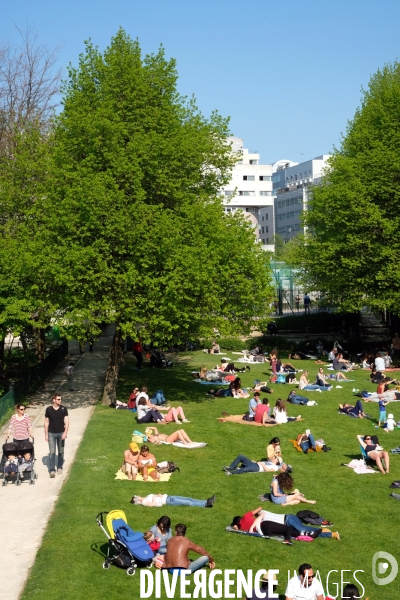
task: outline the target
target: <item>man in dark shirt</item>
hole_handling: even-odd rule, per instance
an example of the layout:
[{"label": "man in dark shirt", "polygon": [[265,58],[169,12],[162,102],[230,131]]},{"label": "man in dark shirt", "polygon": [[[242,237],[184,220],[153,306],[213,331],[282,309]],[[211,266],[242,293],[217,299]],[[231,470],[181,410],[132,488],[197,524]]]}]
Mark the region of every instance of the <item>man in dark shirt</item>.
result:
[{"label": "man in dark shirt", "polygon": [[68,410],[61,404],[62,398],[60,394],[54,394],[52,398],[52,405],[46,408],[44,428],[45,432],[45,439],[49,444],[49,461],[50,477],[54,478],[56,474],[55,469],[56,445],[58,450],[57,473],[62,474],[63,470],[65,441],[68,432],[69,426]]}]

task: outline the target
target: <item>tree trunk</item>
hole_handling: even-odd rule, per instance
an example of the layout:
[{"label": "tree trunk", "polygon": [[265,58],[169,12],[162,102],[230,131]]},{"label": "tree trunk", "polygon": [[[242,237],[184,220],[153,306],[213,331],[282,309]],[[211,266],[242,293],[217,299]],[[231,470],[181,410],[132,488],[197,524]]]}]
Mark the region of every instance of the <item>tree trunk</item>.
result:
[{"label": "tree trunk", "polygon": [[0,339],[0,379],[3,379],[4,377],[4,370],[5,350],[5,342],[4,337],[1,341]]},{"label": "tree trunk", "polygon": [[121,344],[121,331],[117,322],[113,342],[110,349],[109,363],[108,364],[103,395],[102,404],[108,406],[111,402],[115,402],[116,398],[116,394],[119,372],[119,368],[122,355]]},{"label": "tree trunk", "polygon": [[25,332],[21,332],[20,337],[21,342],[23,350],[26,363],[30,362],[29,361],[29,352],[26,335]]},{"label": "tree trunk", "polygon": [[43,328],[36,328],[35,326],[34,330],[35,334],[35,351],[39,364],[43,361],[45,354],[45,329]]}]

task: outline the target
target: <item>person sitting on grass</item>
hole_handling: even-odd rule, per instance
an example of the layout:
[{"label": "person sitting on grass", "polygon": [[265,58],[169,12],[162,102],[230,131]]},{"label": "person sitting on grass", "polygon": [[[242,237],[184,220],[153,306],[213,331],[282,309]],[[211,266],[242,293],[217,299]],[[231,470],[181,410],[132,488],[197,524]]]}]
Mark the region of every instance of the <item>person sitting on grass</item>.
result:
[{"label": "person sitting on grass", "polygon": [[258,392],[254,392],[253,397],[249,402],[248,409],[248,414],[244,416],[244,420],[250,421],[254,421],[255,416],[257,407],[260,403],[260,393]]},{"label": "person sitting on grass", "polygon": [[138,463],[139,455],[139,446],[134,442],[129,443],[129,449],[124,452],[124,461],[122,467],[123,473],[124,471],[129,480],[135,480],[139,469]]},{"label": "person sitting on grass", "polygon": [[285,424],[291,421],[297,421],[301,420],[301,414],[296,417],[289,417],[287,414],[287,409],[282,399],[278,399],[273,410],[274,417],[277,424]]},{"label": "person sitting on grass", "polygon": [[276,421],[268,415],[270,409],[267,398],[264,398],[261,403],[257,404],[255,411],[254,422],[259,423],[265,426],[271,425],[275,425]]},{"label": "person sitting on grass", "polygon": [[185,445],[189,445],[193,443],[187,434],[183,429],[178,430],[168,435],[167,434],[159,433],[156,427],[148,427],[145,431],[147,439],[150,443],[159,444],[162,442],[174,443],[178,441],[182,442]]},{"label": "person sitting on grass", "polygon": [[306,369],[302,374],[300,378],[299,384],[299,388],[300,390],[311,391],[329,391],[332,389],[332,385],[326,385],[324,382],[323,385],[311,384],[310,383],[308,379],[308,375],[309,373]]},{"label": "person sitting on grass", "polygon": [[301,503],[316,504],[316,500],[307,500],[303,494],[302,494],[296,489],[292,492],[294,485],[293,478],[287,473],[282,472],[272,478],[270,490],[272,502],[284,506],[289,506]]},{"label": "person sitting on grass", "polygon": [[237,376],[233,382],[232,381],[233,384],[231,389],[233,398],[247,398],[250,396],[249,395],[246,390],[242,389],[241,383],[241,379]]},{"label": "person sitting on grass", "polygon": [[[232,463],[228,466],[223,466],[222,468],[226,475],[235,475],[247,473],[281,472],[283,473],[292,471],[292,467],[284,463],[280,464],[280,460],[276,458],[266,459],[255,461],[243,455],[238,455]],[[238,467],[241,463],[242,467]]]},{"label": "person sitting on grass", "polygon": [[[378,467],[382,474],[389,474],[389,456],[387,451],[384,451],[382,447],[378,444],[372,443],[372,439],[370,435],[364,435],[366,436],[357,435],[357,439],[369,458],[375,461]],[[384,469],[384,464],[386,469]]]},{"label": "person sitting on grass", "polygon": [[350,362],[349,361],[344,359],[342,353],[338,352],[335,358],[333,359],[332,364],[334,370],[341,371],[350,371],[352,370],[352,366]]},{"label": "person sitting on grass", "polygon": [[166,554],[166,546],[167,542],[172,536],[171,525],[171,521],[169,517],[164,515],[158,519],[157,523],[150,528],[150,530],[154,535],[160,539],[160,547],[158,551],[159,554]]},{"label": "person sitting on grass", "polygon": [[[187,529],[185,525],[180,523],[175,526],[175,535],[167,543],[167,551],[165,557],[164,566],[172,575],[176,569],[180,575],[180,570],[188,570],[192,573],[199,569],[203,568],[208,562],[210,570],[215,567],[215,562],[211,555],[202,547],[191,542],[185,535]],[[188,556],[190,550],[202,556],[191,562]]]},{"label": "person sitting on grass", "polygon": [[140,450],[140,454],[138,460],[138,466],[140,474],[142,475],[143,481],[147,481],[149,476],[155,481],[159,481],[160,477],[156,470],[157,462],[154,455],[150,453],[147,445],[142,445]]},{"label": "person sitting on grass", "polygon": [[339,412],[350,415],[353,415],[354,417],[363,418],[367,416],[364,411],[363,406],[361,400],[357,400],[356,404],[355,406],[351,404],[347,403],[343,404],[339,404]]}]

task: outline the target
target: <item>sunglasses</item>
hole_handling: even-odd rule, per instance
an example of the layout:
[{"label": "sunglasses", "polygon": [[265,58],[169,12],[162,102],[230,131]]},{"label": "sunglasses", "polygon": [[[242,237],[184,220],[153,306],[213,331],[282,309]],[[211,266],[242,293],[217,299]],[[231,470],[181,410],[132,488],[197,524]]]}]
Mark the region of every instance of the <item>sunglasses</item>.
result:
[{"label": "sunglasses", "polygon": [[18,410],[23,411],[25,411],[25,407],[21,408],[18,408]]},{"label": "sunglasses", "polygon": [[314,578],[316,576],[312,575],[307,575],[309,576],[303,576],[305,580],[306,579],[309,580]]},{"label": "sunglasses", "polygon": [[366,437],[363,439],[367,440],[371,440],[371,437]]}]

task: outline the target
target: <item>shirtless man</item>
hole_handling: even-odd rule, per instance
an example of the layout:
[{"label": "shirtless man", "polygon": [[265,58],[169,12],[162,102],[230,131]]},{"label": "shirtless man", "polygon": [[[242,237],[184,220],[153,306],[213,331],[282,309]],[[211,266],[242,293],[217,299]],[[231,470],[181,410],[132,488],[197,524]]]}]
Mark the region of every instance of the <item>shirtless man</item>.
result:
[{"label": "shirtless man", "polygon": [[[214,560],[208,552],[202,547],[195,544],[185,536],[187,527],[183,524],[177,524],[175,527],[175,533],[174,537],[170,538],[167,543],[167,551],[165,556],[164,567],[168,569],[170,573],[173,573],[175,569],[183,569],[188,570],[192,573],[199,569],[203,568],[208,563],[211,570],[216,566]],[[191,562],[188,557],[189,551],[193,551],[201,555],[201,557]]]},{"label": "shirtless man", "polygon": [[156,470],[157,464],[155,456],[149,452],[148,446],[142,445],[139,456],[138,460],[138,464],[139,470],[142,476],[144,481],[147,481],[149,476],[154,480],[157,481],[160,479],[160,475]]},{"label": "shirtless man", "polygon": [[129,449],[124,452],[124,463],[125,473],[129,480],[135,480],[138,472],[138,468],[139,448],[135,442],[130,442]]}]

